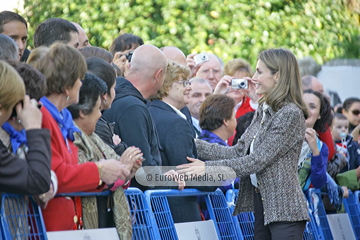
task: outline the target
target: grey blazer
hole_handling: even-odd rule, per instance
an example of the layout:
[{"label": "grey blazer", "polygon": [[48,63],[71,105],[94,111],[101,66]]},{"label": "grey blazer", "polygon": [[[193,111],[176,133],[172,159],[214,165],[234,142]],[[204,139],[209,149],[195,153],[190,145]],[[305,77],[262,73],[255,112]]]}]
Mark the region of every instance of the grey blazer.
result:
[{"label": "grey blazer", "polygon": [[[298,161],[305,133],[305,120],[302,112],[294,103],[288,103],[276,112],[269,108],[265,110],[266,118],[262,122],[263,110],[262,106],[259,107],[255,114],[251,124],[239,140],[237,144],[231,148],[209,143],[197,139],[196,144],[199,158],[206,161],[206,166],[228,166],[232,168],[238,177],[242,177],[240,184],[239,194],[234,213],[235,216],[240,212],[254,211],[254,187],[251,183],[249,175],[256,172],[259,185],[260,193],[263,200],[265,223],[266,225],[272,222],[287,221],[298,221],[309,220],[306,201],[298,180]],[[254,139],[254,149],[251,154],[247,154],[253,139]],[[213,175],[214,168],[207,168],[206,172]]]}]

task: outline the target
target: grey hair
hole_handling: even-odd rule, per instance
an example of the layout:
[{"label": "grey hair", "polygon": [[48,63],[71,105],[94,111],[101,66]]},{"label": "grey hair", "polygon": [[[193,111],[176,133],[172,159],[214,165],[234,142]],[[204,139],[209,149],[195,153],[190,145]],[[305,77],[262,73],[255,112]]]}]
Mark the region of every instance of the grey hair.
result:
[{"label": "grey hair", "polygon": [[191,83],[195,83],[206,84],[210,86],[212,88],[208,80],[198,77],[193,77],[195,78],[192,78],[188,81]]},{"label": "grey hair", "polygon": [[321,71],[322,67],[310,56],[309,56],[299,60],[298,61],[299,68],[300,72],[300,77],[302,77],[306,75],[311,75],[316,77],[319,72]]},{"label": "grey hair", "polygon": [[3,34],[0,34],[0,59],[5,60],[13,60],[17,61],[19,60],[19,56],[18,47],[14,40],[8,36]]}]

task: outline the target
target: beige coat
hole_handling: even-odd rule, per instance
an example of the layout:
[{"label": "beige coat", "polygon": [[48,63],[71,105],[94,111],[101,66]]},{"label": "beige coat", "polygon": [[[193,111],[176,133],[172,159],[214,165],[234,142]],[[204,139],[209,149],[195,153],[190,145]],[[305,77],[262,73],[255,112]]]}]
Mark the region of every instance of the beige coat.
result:
[{"label": "beige coat", "polygon": [[[120,158],[111,147],[104,143],[98,135],[94,132],[88,136],[81,130],[81,134],[77,132],[74,133],[75,139],[74,144],[78,147],[79,163],[90,162],[97,162],[101,159],[109,159],[111,158],[116,159]],[[119,187],[112,193],[113,207],[114,220],[117,231],[121,239],[128,240],[132,240],[132,224],[130,218],[130,214],[127,200],[122,187]],[[82,197],[83,216],[84,228],[87,229],[93,229],[98,227],[98,214],[96,197]]]},{"label": "beige coat", "polygon": [[[294,103],[288,103],[276,112],[270,108],[265,110],[266,118],[262,121],[263,113],[262,105],[259,107],[251,124],[235,146],[229,148],[215,144],[211,144],[200,140],[196,140],[197,149],[199,158],[206,161],[206,166],[228,166],[232,168],[241,179],[239,194],[234,213],[235,216],[240,212],[254,211],[254,187],[251,183],[249,175],[255,172],[257,177],[261,196],[263,200],[265,223],[266,225],[272,222],[287,221],[298,221],[309,220],[306,201],[298,180],[298,161],[305,133],[305,120],[302,112]],[[254,138],[254,151],[250,154],[247,153]],[[211,170],[207,170],[207,173],[214,174]]]}]

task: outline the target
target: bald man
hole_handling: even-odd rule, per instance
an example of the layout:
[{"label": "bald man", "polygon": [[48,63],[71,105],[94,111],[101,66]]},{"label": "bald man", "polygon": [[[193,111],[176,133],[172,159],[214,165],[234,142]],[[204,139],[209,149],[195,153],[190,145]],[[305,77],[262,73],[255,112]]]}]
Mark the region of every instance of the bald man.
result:
[{"label": "bald man", "polygon": [[301,78],[302,82],[303,90],[312,89],[313,91],[317,91],[323,94],[324,94],[324,87],[322,83],[315,77],[310,75],[306,75]]},{"label": "bald man", "polygon": [[85,32],[83,28],[78,24],[74,22],[71,22],[74,24],[78,31],[78,36],[79,44],[78,49],[80,49],[84,47],[91,46],[91,45]]},{"label": "bald man", "polygon": [[[135,50],[133,54],[129,69],[126,73],[126,79],[122,78],[118,80],[118,86],[116,89],[116,96],[110,109],[104,112],[103,116],[110,122],[115,122],[114,131],[120,138],[130,146],[135,146],[141,149],[144,157],[143,166],[153,166],[155,171],[159,170],[155,167],[161,165],[161,158],[159,148],[160,150],[156,129],[147,106],[147,98],[155,94],[163,84],[167,65],[167,60],[163,52],[153,45],[142,45]],[[131,183],[131,186],[139,188],[146,191],[149,188],[140,184],[134,178]]]},{"label": "bald man", "polygon": [[186,57],[184,53],[178,48],[174,46],[168,46],[161,48],[161,49],[165,55],[167,59],[172,61],[176,63],[181,65],[185,65],[186,67]]}]

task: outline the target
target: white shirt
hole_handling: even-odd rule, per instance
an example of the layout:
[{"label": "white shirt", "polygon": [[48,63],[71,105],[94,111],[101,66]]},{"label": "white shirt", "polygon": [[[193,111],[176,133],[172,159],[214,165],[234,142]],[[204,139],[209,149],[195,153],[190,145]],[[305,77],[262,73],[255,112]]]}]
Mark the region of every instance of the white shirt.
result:
[{"label": "white shirt", "polygon": [[199,120],[195,118],[192,116],[192,122],[194,127],[195,127],[201,134],[202,130],[199,125]]},{"label": "white shirt", "polygon": [[178,115],[184,119],[187,120],[186,116],[179,110],[170,104],[166,102],[163,102],[169,105],[176,113]]}]

